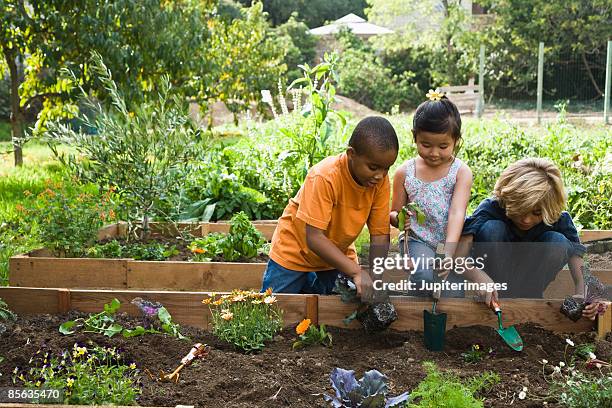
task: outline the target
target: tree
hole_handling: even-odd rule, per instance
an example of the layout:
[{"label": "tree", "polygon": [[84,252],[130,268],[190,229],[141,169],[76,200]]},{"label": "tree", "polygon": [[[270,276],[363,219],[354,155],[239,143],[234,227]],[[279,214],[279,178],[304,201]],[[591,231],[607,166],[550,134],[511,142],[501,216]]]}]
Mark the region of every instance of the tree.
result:
[{"label": "tree", "polygon": [[[194,61],[194,50],[201,48],[208,36],[208,27],[206,23],[216,4],[217,0],[178,0],[174,1],[144,0],[136,2],[131,0],[83,0],[76,8],[72,3],[59,0],[28,2],[24,0],[0,0],[0,49],[10,76],[11,127],[16,166],[23,163],[21,147],[25,140],[25,115],[34,108],[40,109],[36,130],[44,130],[44,122],[51,118],[75,115],[74,90],[77,85],[104,97],[104,90],[96,87],[89,72],[88,58],[91,50],[99,52],[130,99],[139,98],[143,91],[154,89],[163,74],[168,74],[178,88],[188,81],[195,67],[202,68],[206,61]],[[60,75],[61,68],[67,68],[76,74],[76,84]]]},{"label": "tree", "polygon": [[316,52],[317,38],[308,32],[308,26],[304,23],[297,20],[297,13],[294,13],[289,20],[276,28],[275,30],[281,41],[285,41],[284,49],[286,50],[285,63],[288,69],[287,75],[288,83],[302,76],[302,72],[298,65],[309,64],[313,62]]},{"label": "tree", "polygon": [[[594,96],[601,96],[603,92],[603,74],[605,67],[597,65],[598,56],[605,55],[607,42],[612,32],[612,5],[609,0],[592,0],[588,1],[572,0],[549,1],[545,0],[481,0],[480,3],[488,7],[495,16],[495,23],[483,33],[482,41],[486,43],[490,56],[488,70],[501,73],[498,78],[517,91],[533,94],[532,84],[536,74],[536,65],[533,61],[536,55],[539,41],[546,43],[546,58],[550,61],[559,60],[563,54],[569,51],[580,59]],[[568,84],[556,84],[562,86]]]}]

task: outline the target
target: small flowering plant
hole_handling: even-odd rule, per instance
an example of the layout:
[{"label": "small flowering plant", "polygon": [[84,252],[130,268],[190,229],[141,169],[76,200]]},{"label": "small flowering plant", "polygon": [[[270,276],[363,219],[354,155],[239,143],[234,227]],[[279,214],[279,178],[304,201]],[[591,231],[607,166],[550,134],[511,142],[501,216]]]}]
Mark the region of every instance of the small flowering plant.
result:
[{"label": "small flowering plant", "polygon": [[479,344],[473,344],[469,351],[462,353],[461,355],[465,362],[473,364],[477,363],[481,361],[488,355],[492,354],[493,350],[489,347],[488,352],[485,351],[483,346]]},{"label": "small flowering plant", "polygon": [[208,305],[212,316],[213,334],[220,339],[229,343],[246,352],[259,351],[265,347],[265,341],[271,340],[276,333],[282,329],[282,312],[277,305],[277,301],[270,288],[266,292],[262,293],[251,291],[235,290],[229,294],[219,295],[212,292],[202,303]]},{"label": "small flowering plant", "polygon": [[299,349],[308,346],[318,344],[328,347],[331,347],[332,343],[332,335],[327,332],[325,325],[321,324],[317,329],[317,325],[312,325],[310,319],[304,319],[296,326],[296,334],[299,336],[297,341],[293,342],[293,349]]},{"label": "small flowering plant", "polygon": [[[111,204],[111,191],[101,195],[93,186],[78,190],[73,187],[64,186],[48,180],[46,189],[39,194],[36,199],[26,206],[20,206],[18,210],[23,218],[27,220],[30,225],[37,224],[40,241],[58,257],[79,257],[84,255],[88,247],[94,243],[97,237],[97,232],[105,223],[112,222],[116,217]],[[23,194],[28,196],[33,194],[27,192]]]},{"label": "small flowering plant", "polygon": [[63,390],[64,404],[77,405],[135,405],[137,396],[141,393],[140,384],[138,378],[139,372],[135,363],[127,360],[122,353],[115,348],[108,348],[90,344],[83,344],[75,343],[71,350],[65,350],[60,355],[55,355],[45,350],[38,350],[34,356],[30,359],[27,367],[15,367],[12,373],[12,379],[14,384],[28,388],[42,388]]}]

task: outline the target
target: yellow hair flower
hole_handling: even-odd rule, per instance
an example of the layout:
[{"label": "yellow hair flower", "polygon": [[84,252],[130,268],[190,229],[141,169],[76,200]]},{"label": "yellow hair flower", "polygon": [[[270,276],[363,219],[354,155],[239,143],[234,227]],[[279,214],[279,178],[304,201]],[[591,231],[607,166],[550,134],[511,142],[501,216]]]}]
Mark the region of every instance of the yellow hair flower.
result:
[{"label": "yellow hair flower", "polygon": [[441,100],[444,95],[445,94],[436,90],[435,91],[430,89],[426,96],[430,101],[437,101]]}]

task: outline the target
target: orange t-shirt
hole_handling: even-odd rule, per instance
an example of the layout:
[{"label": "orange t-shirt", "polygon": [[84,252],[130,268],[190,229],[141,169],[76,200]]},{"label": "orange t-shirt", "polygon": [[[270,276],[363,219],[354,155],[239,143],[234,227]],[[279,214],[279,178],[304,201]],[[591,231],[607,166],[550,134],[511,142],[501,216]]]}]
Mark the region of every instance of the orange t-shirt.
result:
[{"label": "orange t-shirt", "polygon": [[337,156],[328,157],[312,167],[296,196],[290,200],[278,222],[278,225],[273,235],[270,253],[270,258],[287,269],[304,272],[334,269],[308,248],[306,241],[306,224],[325,231],[325,236],[350,258],[357,262],[357,257],[353,243],[367,222],[370,235],[388,235],[390,231],[389,214],[390,183],[387,175],[383,181],[372,187],[360,186],[352,177],[349,170],[347,154],[343,153]]}]

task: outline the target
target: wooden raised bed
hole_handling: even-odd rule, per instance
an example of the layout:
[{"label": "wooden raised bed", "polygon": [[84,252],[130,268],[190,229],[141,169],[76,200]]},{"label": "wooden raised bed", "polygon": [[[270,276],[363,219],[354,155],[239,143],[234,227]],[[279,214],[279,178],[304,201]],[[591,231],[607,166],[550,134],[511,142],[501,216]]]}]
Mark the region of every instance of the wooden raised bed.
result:
[{"label": "wooden raised bed", "polygon": [[[16,314],[64,313],[70,310],[92,313],[102,310],[104,304],[117,297],[122,303],[122,311],[138,316],[139,312],[129,301],[138,296],[160,302],[166,306],[176,322],[197,327],[207,328],[210,320],[209,308],[200,302],[207,297],[207,292],[132,291],[26,288],[0,287],[0,296]],[[572,333],[590,331],[596,327],[600,336],[604,336],[612,330],[612,310],[610,309],[595,322],[584,319],[574,323],[559,312],[562,300],[520,299],[503,300],[505,326],[532,321],[551,331]],[[284,313],[284,321],[285,325],[296,324],[304,318],[309,318],[315,323],[341,327],[345,327],[342,320],[354,310],[354,305],[342,303],[338,296],[301,295],[277,294],[278,304]],[[452,299],[442,298],[438,305],[439,311],[448,313],[447,328],[480,325],[496,327],[497,320],[494,314],[482,304],[468,299]],[[397,330],[423,330],[423,309],[431,309],[431,300],[427,298],[399,297],[391,297],[400,318],[391,327]],[[353,321],[349,327],[358,328],[360,323]]]}]

